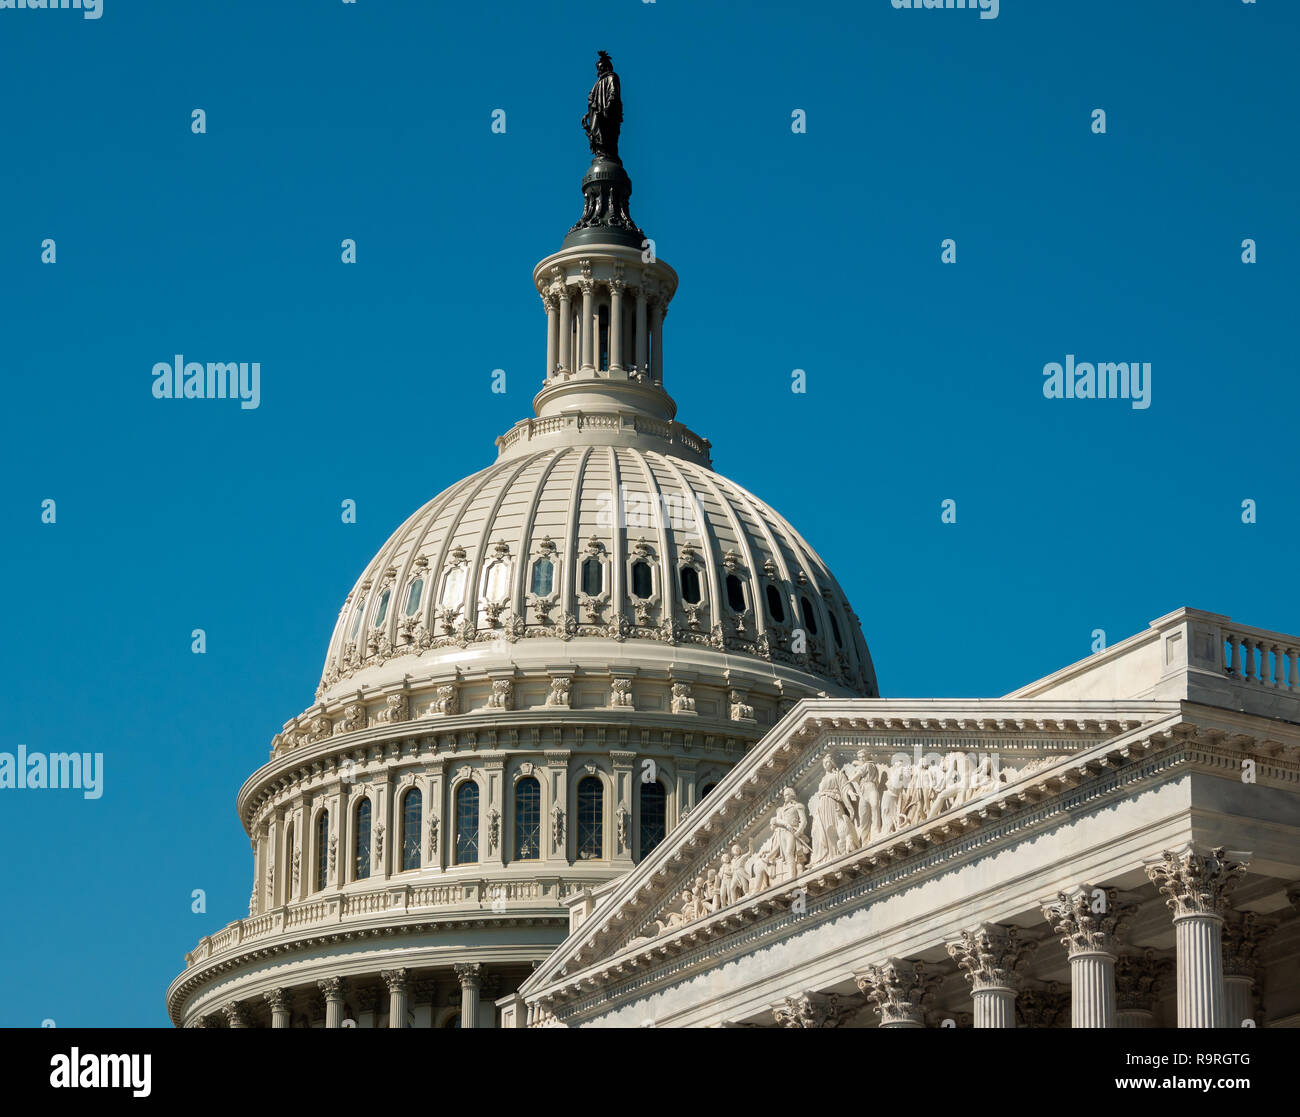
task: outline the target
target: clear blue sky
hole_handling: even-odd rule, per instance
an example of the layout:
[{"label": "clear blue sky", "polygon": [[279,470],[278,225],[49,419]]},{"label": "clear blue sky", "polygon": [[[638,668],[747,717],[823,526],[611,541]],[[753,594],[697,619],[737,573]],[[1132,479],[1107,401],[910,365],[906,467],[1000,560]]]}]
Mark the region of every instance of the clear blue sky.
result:
[{"label": "clear blue sky", "polygon": [[[0,10],[0,374],[0,572],[7,595],[0,665],[0,751],[103,751],[105,795],[0,790],[4,917],[0,921],[0,1025],[164,1025],[163,991],[198,938],[245,914],[253,867],[233,798],[283,722],[310,704],[337,609],[361,568],[402,518],[446,486],[494,460],[493,438],[526,413],[544,368],[545,321],[529,273],[578,216],[587,149],[578,124],[598,47],[613,54],[627,102],[622,154],[636,185],[632,211],[682,278],[665,335],[666,379],[685,422],[714,441],[716,467],[787,514],[835,571],[860,615],[885,696],[997,696],[1088,654],[1094,628],[1116,641],[1184,603],[1287,632],[1300,629],[1297,427],[1296,4],[1291,0],[1003,1],[996,21],[957,11],[894,11],[888,0],[817,3],[439,3],[315,0],[222,4],[105,0],[104,14]],[[154,400],[151,367],[174,356],[261,363],[261,406]],[[1043,399],[1042,366],[1066,357],[1152,362],[1152,405]],[[356,238],[359,263],[339,262],[342,238]],[[358,524],[340,523],[341,499],[358,501]],[[807,395],[790,393],[791,369],[808,371]],[[489,392],[492,369],[507,369],[507,395]],[[957,265],[939,263],[944,237],[957,241]],[[207,630],[207,655],[190,653],[193,628]],[[1258,241],[1258,264],[1240,262],[1244,237]],[[191,134],[192,109],[207,111],[208,134]],[[40,524],[43,499],[57,500],[57,524]],[[43,239],[57,240],[57,264],[40,263]],[[942,500],[957,501],[958,523],[940,523]],[[207,914],[190,913],[194,888],[207,890]],[[791,133],[791,110],[807,111],[807,134]],[[1257,501],[1258,524],[1241,523],[1242,500]],[[1092,134],[1092,109],[1107,111],[1107,134]]]}]

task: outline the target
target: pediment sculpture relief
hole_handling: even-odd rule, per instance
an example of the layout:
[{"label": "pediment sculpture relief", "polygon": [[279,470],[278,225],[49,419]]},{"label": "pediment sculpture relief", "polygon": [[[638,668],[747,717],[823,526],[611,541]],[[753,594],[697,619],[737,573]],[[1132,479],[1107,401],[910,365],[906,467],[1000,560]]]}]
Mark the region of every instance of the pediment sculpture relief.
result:
[{"label": "pediment sculpture relief", "polygon": [[680,894],[676,904],[646,928],[650,937],[712,914],[774,886],[794,881],[801,873],[985,796],[1060,758],[1055,754],[1007,766],[994,754],[955,752],[922,754],[918,745],[911,754],[859,748],[853,761],[839,764],[833,749],[822,758],[821,774],[805,805],[793,786],[783,787],[778,807],[745,843],[734,842]]}]

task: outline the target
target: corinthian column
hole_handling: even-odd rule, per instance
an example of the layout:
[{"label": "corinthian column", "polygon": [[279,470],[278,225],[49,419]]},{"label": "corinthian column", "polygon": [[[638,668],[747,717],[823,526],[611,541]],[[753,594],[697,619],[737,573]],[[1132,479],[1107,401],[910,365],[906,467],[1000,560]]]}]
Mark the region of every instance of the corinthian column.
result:
[{"label": "corinthian column", "polygon": [[461,983],[462,991],[461,1029],[477,1027],[479,996],[482,978],[482,965],[478,963],[456,964],[454,968],[457,977]]},{"label": "corinthian column", "polygon": [[342,979],[336,977],[318,980],[317,985],[324,997],[326,1013],[325,1025],[326,1029],[342,1027],[343,995],[343,984]]},{"label": "corinthian column", "polygon": [[248,1024],[243,1008],[238,1002],[233,1002],[223,1007],[222,1011],[226,1018],[230,1029],[247,1028]]},{"label": "corinthian column", "polygon": [[594,371],[595,359],[594,349],[595,321],[594,299],[595,281],[586,277],[577,281],[583,296],[579,326],[580,352],[580,371]]},{"label": "corinthian column", "polygon": [[1228,913],[1224,927],[1222,944],[1225,992],[1225,1013],[1224,1026],[1231,1028],[1244,1026],[1245,1020],[1253,1020],[1258,948],[1275,928],[1273,924],[1261,919],[1254,911],[1238,914]]},{"label": "corinthian column", "polygon": [[1020,985],[1019,972],[1038,945],[1034,942],[1021,942],[1016,927],[996,925],[985,923],[974,929],[961,931],[961,939],[946,944],[947,951],[965,973],[967,981],[971,984],[974,1009],[974,1028],[1012,1028],[1016,1027],[1015,1002]]},{"label": "corinthian column", "polygon": [[1189,846],[1177,852],[1164,851],[1160,860],[1145,866],[1149,877],[1156,884],[1173,914],[1177,957],[1177,984],[1178,1028],[1216,1028],[1225,1026],[1225,996],[1221,942],[1227,894],[1244,874],[1246,863],[1228,860],[1222,846],[1201,857]]},{"label": "corinthian column", "polygon": [[663,384],[663,343],[662,338],[664,317],[666,313],[666,300],[661,293],[654,301],[651,306],[650,332],[652,339],[650,382],[657,385]]},{"label": "corinthian column", "polygon": [[547,349],[545,378],[548,380],[555,375],[558,358],[558,352],[560,328],[558,316],[557,297],[549,290],[542,294],[543,305],[547,315]]},{"label": "corinthian column", "polygon": [[635,313],[634,362],[637,370],[640,375],[648,380],[649,373],[648,366],[647,313],[647,293],[644,283],[637,290]]},{"label": "corinthian column", "polygon": [[277,988],[263,993],[265,1000],[271,1008],[272,1018],[272,1028],[289,1028],[291,1012],[288,992],[282,988]]},{"label": "corinthian column", "polygon": [[809,992],[800,995],[787,997],[783,1002],[772,1009],[774,1018],[779,1026],[789,1028],[837,1028],[848,1014],[843,1007],[837,994],[825,995]]},{"label": "corinthian column", "polygon": [[571,292],[567,285],[561,284],[558,294],[559,306],[558,342],[559,346],[558,365],[563,372],[571,372],[574,368],[572,348],[573,333],[571,315]]},{"label": "corinthian column", "polygon": [[1071,1028],[1111,1028],[1116,1026],[1115,960],[1118,931],[1122,919],[1132,912],[1132,906],[1118,904],[1115,889],[1099,889],[1087,884],[1075,894],[1058,893],[1058,902],[1042,907],[1044,916],[1067,948],[1071,972]]},{"label": "corinthian column", "polygon": [[887,960],[883,965],[870,967],[865,973],[855,978],[856,984],[881,1015],[881,1028],[924,1028],[924,1007],[933,997],[934,990],[941,980],[940,975],[928,975],[922,962],[895,958]]},{"label": "corinthian column", "polygon": [[385,970],[381,972],[381,977],[388,989],[390,995],[389,1028],[405,1028],[407,1024],[408,970],[404,969]]},{"label": "corinthian column", "polygon": [[611,372],[623,369],[622,349],[623,343],[622,337],[623,295],[626,284],[622,279],[615,279],[610,281],[609,355],[609,368]]}]

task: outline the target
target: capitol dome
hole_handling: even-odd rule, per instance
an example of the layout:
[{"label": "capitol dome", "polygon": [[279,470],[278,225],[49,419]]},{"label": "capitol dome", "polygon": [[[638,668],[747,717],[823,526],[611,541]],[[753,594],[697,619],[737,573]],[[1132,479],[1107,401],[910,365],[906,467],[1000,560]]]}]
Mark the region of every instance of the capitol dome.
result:
[{"label": "capitol dome", "polygon": [[184,1026],[494,1026],[494,997],[510,994],[568,933],[569,907],[642,861],[706,796],[755,743],[802,698],[876,696],[876,678],[856,614],[823,561],[779,513],[712,469],[710,442],[676,420],[676,405],[664,387],[664,320],[679,280],[627,213],[631,187],[606,123],[583,183],[584,215],[532,274],[546,316],[545,363],[533,412],[497,439],[497,461],[445,490],[406,520],[369,562],[340,610],[314,701],[273,735],[270,759],[245,782],[236,804],[255,851],[249,916],[202,940],[167,993],[172,1020]]},{"label": "capitol dome", "polygon": [[445,490],[413,515],[382,547],[345,601],[327,656],[319,699],[327,706],[358,690],[380,690],[395,681],[485,670],[494,664],[627,661],[664,672],[689,663],[807,693],[875,694],[875,679],[856,617],[824,563],[784,518],[744,489],[708,468],[698,451],[687,456],[656,433],[636,430],[637,413],[624,413],[614,428],[565,423],[562,444],[537,449],[502,438],[502,460]]}]

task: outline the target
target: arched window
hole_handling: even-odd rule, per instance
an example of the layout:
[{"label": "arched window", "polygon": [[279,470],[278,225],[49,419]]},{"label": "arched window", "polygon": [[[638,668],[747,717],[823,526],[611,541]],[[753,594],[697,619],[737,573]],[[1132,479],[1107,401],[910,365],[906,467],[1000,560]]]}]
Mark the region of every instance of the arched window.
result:
[{"label": "arched window", "polygon": [[603,584],[603,577],[602,564],[596,557],[592,556],[584,560],[582,564],[581,583],[582,592],[590,596],[597,596],[602,592]]},{"label": "arched window", "polygon": [[549,558],[543,557],[536,560],[533,567],[532,576],[532,593],[537,596],[544,597],[552,593],[554,569],[554,564]]},{"label": "arched window", "polygon": [[746,610],[746,602],[743,586],[739,578],[734,574],[728,574],[725,581],[728,603],[733,611],[740,613]]},{"label": "arched window", "polygon": [[316,828],[315,851],[316,858],[315,889],[319,892],[327,887],[328,875],[329,814],[327,810],[321,812],[317,819]]},{"label": "arched window", "polygon": [[422,818],[422,792],[417,788],[410,788],[403,798],[402,821],[401,871],[418,869],[420,865]]},{"label": "arched window", "polygon": [[666,833],[666,791],[661,783],[657,780],[646,783],[641,783],[639,793],[639,852],[642,859],[648,856],[664,838]]},{"label": "arched window", "polygon": [[829,615],[834,640],[838,648],[843,648],[843,643],[841,632],[835,615],[832,611]]},{"label": "arched window", "polygon": [[632,594],[638,598],[647,599],[653,594],[653,580],[651,567],[647,562],[638,560],[632,565]]},{"label": "arched window", "polygon": [[422,598],[423,582],[423,578],[416,578],[410,585],[408,589],[408,595],[405,610],[405,615],[410,616],[415,614],[419,607]]},{"label": "arched window", "polygon": [[444,582],[441,603],[444,608],[453,608],[460,605],[462,600],[466,575],[464,567],[456,567],[448,573]]},{"label": "arched window", "polygon": [[778,624],[784,623],[785,617],[781,593],[775,585],[769,583],[766,588],[766,595],[768,610],[773,621]]},{"label": "arched window", "polygon": [[363,595],[357,605],[353,621],[349,633],[349,640],[356,640],[364,614],[367,598]]},{"label": "arched window", "polygon": [[379,603],[377,614],[373,623],[373,627],[378,628],[384,624],[391,595],[391,588],[385,588],[382,592]]},{"label": "arched window", "polygon": [[579,784],[577,790],[577,859],[601,859],[603,855],[603,785],[597,777],[587,776]]},{"label": "arched window", "polygon": [[701,599],[701,592],[699,575],[695,568],[690,566],[683,566],[680,571],[681,592],[683,601],[689,604],[698,604]]},{"label": "arched window", "polygon": [[479,827],[479,788],[471,779],[461,784],[456,793],[456,863],[461,864],[478,863]]},{"label": "arched window", "polygon": [[499,601],[504,599],[509,591],[509,581],[510,567],[506,561],[496,561],[490,567],[487,574],[485,588],[485,598],[490,601]]},{"label": "arched window", "polygon": [[354,842],[354,880],[363,880],[369,877],[370,873],[371,823],[371,801],[367,797],[360,800],[355,815]]},{"label": "arched window", "polygon": [[815,636],[818,630],[815,617],[811,603],[807,597],[800,597],[800,603],[801,615],[804,626],[810,634]]},{"label": "arched window", "polygon": [[519,860],[531,860],[540,858],[541,816],[541,796],[539,780],[531,776],[520,779],[515,786],[515,826],[514,859]]}]

